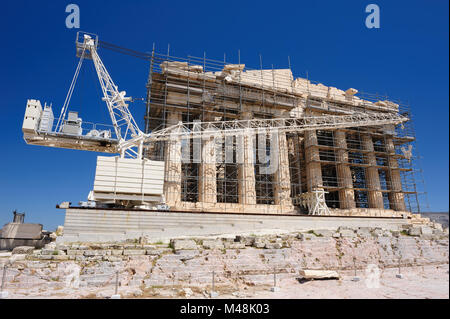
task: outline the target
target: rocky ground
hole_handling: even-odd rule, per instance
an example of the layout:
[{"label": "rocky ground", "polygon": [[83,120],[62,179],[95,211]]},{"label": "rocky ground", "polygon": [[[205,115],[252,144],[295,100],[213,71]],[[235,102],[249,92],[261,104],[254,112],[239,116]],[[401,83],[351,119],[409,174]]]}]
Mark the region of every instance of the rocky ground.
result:
[{"label": "rocky ground", "polygon": [[[313,230],[301,233],[259,236],[253,235],[222,238],[193,238],[175,239],[167,243],[147,243],[144,237],[134,242],[116,243],[93,243],[49,244],[41,250],[25,247],[16,248],[12,253],[0,253],[0,267],[6,266],[4,290],[8,292],[8,298],[108,298],[115,294],[116,285],[121,298],[209,298],[214,276],[214,288],[221,298],[448,298],[449,279],[448,270],[448,231],[437,228],[423,227],[412,227],[399,231],[366,228],[330,230]],[[342,276],[339,280],[303,281],[299,274],[304,269],[335,270]],[[269,289],[274,285],[274,272],[278,291],[273,292]],[[404,278],[395,277],[399,270]],[[353,281],[355,272],[360,281]]]}]

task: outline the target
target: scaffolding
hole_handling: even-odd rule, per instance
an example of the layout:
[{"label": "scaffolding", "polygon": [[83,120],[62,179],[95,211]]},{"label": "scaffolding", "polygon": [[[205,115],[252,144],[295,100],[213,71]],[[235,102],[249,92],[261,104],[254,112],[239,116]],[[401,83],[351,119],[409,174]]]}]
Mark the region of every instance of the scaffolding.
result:
[{"label": "scaffolding", "polygon": [[[420,169],[415,164],[418,159],[409,105],[382,95],[361,93],[351,88],[345,91],[303,78],[294,78],[290,66],[286,69],[263,69],[260,58],[260,69],[250,69],[239,60],[238,64],[190,56],[182,58],[157,53],[153,47],[150,61],[146,103],[145,133],[163,132],[160,137],[145,142],[145,158],[166,161],[165,198],[172,210],[180,210],[249,213],[307,213],[308,206],[302,198],[308,198],[307,194],[322,194],[327,208],[336,214],[367,214],[399,216],[404,212],[421,212],[419,196],[425,196]],[[397,125],[385,124],[327,129],[326,125],[319,128],[301,132],[282,131],[275,137],[267,131],[242,137],[242,141],[231,133],[233,129],[239,129],[239,121],[273,120],[275,126],[284,127],[279,121],[302,121],[305,117],[324,116],[335,117],[383,117],[402,116],[410,120]],[[217,122],[217,127],[230,134],[217,139],[213,137],[190,142],[185,139],[171,140],[163,129],[178,125],[191,131],[195,122]],[[261,163],[258,159],[270,154],[273,141],[278,147],[277,158]],[[268,168],[275,159],[279,168],[274,172],[267,173]],[[196,146],[201,150],[200,159],[194,155]]]}]

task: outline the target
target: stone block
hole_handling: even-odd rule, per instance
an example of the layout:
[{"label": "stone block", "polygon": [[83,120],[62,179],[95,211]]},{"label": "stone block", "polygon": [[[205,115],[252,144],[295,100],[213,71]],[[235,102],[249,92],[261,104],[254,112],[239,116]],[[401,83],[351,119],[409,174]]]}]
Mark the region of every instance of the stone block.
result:
[{"label": "stone block", "polygon": [[266,249],[280,249],[282,248],[282,244],[280,243],[266,243],[265,246]]},{"label": "stone block", "polygon": [[314,232],[317,236],[322,237],[332,237],[334,233],[334,231],[325,229],[317,229],[319,230],[314,230]]},{"label": "stone block", "polygon": [[30,246],[18,246],[13,249],[12,254],[32,254],[34,251],[34,247]]},{"label": "stone block", "polygon": [[107,251],[103,250],[85,250],[83,254],[84,256],[88,257],[99,256],[103,256],[108,255]]},{"label": "stone block", "polygon": [[78,250],[70,249],[68,250],[67,251],[67,255],[72,256],[79,255],[83,255],[84,251],[82,250]]},{"label": "stone block", "polygon": [[420,227],[411,227],[408,231],[408,235],[413,236],[419,236],[421,235],[421,231]]},{"label": "stone block", "polygon": [[247,246],[252,246],[255,240],[255,237],[253,236],[236,236],[235,241],[238,242],[244,243]]},{"label": "stone block", "polygon": [[258,248],[264,248],[266,244],[266,242],[259,239],[256,239],[253,244],[253,247]]},{"label": "stone block", "polygon": [[246,247],[244,243],[232,243],[226,246],[229,246],[226,248],[233,249],[245,249],[245,247]]},{"label": "stone block", "polygon": [[325,270],[300,270],[300,276],[305,279],[338,279],[340,278],[339,274],[335,271]]},{"label": "stone block", "polygon": [[342,237],[355,237],[356,235],[354,231],[349,229],[340,229],[339,231]]},{"label": "stone block", "polygon": [[299,234],[298,234],[297,238],[303,241],[306,240],[310,240],[314,237],[316,236],[310,233],[301,233]]},{"label": "stone block", "polygon": [[102,260],[103,259],[105,261],[114,262],[118,262],[122,261],[122,258],[121,258],[117,256],[103,256]]},{"label": "stone block", "polygon": [[433,229],[433,237],[438,238],[436,239],[441,239],[447,237],[448,237],[448,233],[446,233],[446,232],[435,229],[434,231]]},{"label": "stone block", "polygon": [[371,229],[372,228],[366,227],[359,227],[356,232],[359,237],[362,237],[367,238],[372,236]]},{"label": "stone block", "polygon": [[188,239],[175,239],[171,240],[171,245],[175,250],[192,249],[196,249],[198,248],[196,243],[194,240]]},{"label": "stone block", "polygon": [[18,223],[7,223],[1,230],[1,238],[24,239],[42,239],[42,224]]},{"label": "stone block", "polygon": [[390,233],[392,233],[392,236],[398,238],[401,234],[401,232],[396,230],[394,230]]},{"label": "stone block", "polygon": [[169,248],[153,248],[151,249],[147,249],[146,251],[146,255],[157,256],[158,256],[166,252],[171,251],[173,251]]},{"label": "stone block", "polygon": [[383,232],[384,233],[382,229],[379,228],[375,228],[372,232],[373,236],[378,237],[379,237],[383,236]]},{"label": "stone block", "polygon": [[62,244],[57,244],[56,249],[65,251],[69,249],[70,249],[70,247],[66,245]]},{"label": "stone block", "polygon": [[62,261],[69,260],[69,256],[65,255],[54,255],[52,259],[53,260]]},{"label": "stone block", "polygon": [[112,250],[111,251],[111,255],[116,256],[123,255],[124,250],[122,249],[114,249]]},{"label": "stone block", "polygon": [[38,258],[42,260],[51,260],[53,259],[53,255],[38,255]]},{"label": "stone block", "polygon": [[126,249],[123,251],[123,255],[145,255],[146,253],[147,252],[143,249]]},{"label": "stone block", "polygon": [[432,235],[433,232],[431,227],[425,226],[421,226],[420,228],[422,236],[423,235]]},{"label": "stone block", "polygon": [[[202,244],[202,246],[206,249],[223,249],[224,247],[224,245],[221,240],[204,240]],[[244,246],[245,246],[243,243],[241,244]],[[241,243],[236,243],[239,244]]]}]

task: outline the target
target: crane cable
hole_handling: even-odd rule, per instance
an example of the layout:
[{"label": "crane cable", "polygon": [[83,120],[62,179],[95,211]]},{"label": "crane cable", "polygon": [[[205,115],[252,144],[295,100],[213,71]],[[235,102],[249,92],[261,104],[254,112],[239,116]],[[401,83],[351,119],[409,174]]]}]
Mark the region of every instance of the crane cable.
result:
[{"label": "crane cable", "polygon": [[55,129],[55,132],[60,132],[62,127],[63,121],[65,117],[67,110],[77,79],[84,59],[84,55],[86,47],[84,45],[83,50],[78,64],[73,78],[70,86],[64,103]]},{"label": "crane cable", "polygon": [[128,55],[145,60],[149,60],[151,59],[152,55],[147,53],[137,51],[123,47],[114,44],[99,40],[98,43],[99,47],[110,50],[120,53]]}]

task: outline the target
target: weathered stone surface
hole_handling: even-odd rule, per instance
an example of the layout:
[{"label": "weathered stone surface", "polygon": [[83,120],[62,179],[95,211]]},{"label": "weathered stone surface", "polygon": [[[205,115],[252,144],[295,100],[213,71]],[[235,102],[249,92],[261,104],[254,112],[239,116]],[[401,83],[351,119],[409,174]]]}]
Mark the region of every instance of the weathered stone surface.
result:
[{"label": "weathered stone surface", "polygon": [[376,228],[372,230],[372,235],[376,237],[380,237],[383,236],[383,232],[384,233],[382,229],[380,228]]},{"label": "weathered stone surface", "polygon": [[[216,249],[183,249],[173,250],[161,245],[159,249],[154,245],[135,245],[123,255],[123,244],[119,243],[98,245],[101,249],[91,249],[79,250],[77,245],[68,245],[67,255],[40,255],[36,252],[31,255],[42,259],[49,258],[45,261],[27,260],[11,263],[10,269],[12,275],[7,277],[7,287],[23,287],[53,289],[65,287],[65,276],[69,273],[70,267],[80,267],[80,289],[113,289],[116,271],[119,271],[120,291],[138,288],[143,284],[153,291],[161,287],[208,287],[211,283],[212,271],[215,271],[216,286],[236,287],[236,277],[245,285],[272,285],[274,269],[283,273],[277,273],[277,281],[286,278],[295,278],[301,270],[353,270],[355,266],[363,270],[370,264],[376,264],[382,267],[398,267],[399,263],[404,267],[412,265],[448,264],[448,236],[440,240],[425,240],[423,236],[417,237],[406,236],[392,237],[357,237],[355,232],[353,237],[317,237],[310,233],[310,240],[300,240],[292,236],[257,236],[254,241],[269,249],[259,249],[245,246],[244,239],[237,241],[226,240],[228,247],[239,244],[239,250],[233,249],[222,250]],[[437,229],[433,229],[433,238],[440,234]],[[282,248],[287,241],[291,248]],[[7,258],[0,258],[0,264],[7,261]],[[114,250],[121,251],[118,255],[112,254]],[[94,254],[83,254],[91,250]],[[56,247],[52,247],[49,252],[55,251]],[[32,297],[32,291],[27,291]]]},{"label": "weathered stone surface", "polygon": [[13,249],[12,254],[32,254],[34,251],[34,247],[30,246],[18,246]]},{"label": "weathered stone surface", "polygon": [[305,279],[339,279],[340,275],[335,271],[325,270],[300,270],[300,276],[304,278]]},{"label": "weathered stone surface", "polygon": [[110,255],[110,251],[104,250],[85,250],[83,254],[83,255],[87,257],[100,256]]},{"label": "weathered stone surface", "polygon": [[320,230],[315,230],[314,232],[317,236],[324,237],[332,237],[334,233],[334,231],[326,229],[318,229]]},{"label": "weathered stone surface", "polygon": [[221,240],[204,240],[202,244],[202,246],[206,249],[223,249],[224,247],[224,245]]},{"label": "weathered stone surface", "polygon": [[408,235],[413,236],[419,236],[421,235],[421,231],[420,227],[411,227],[408,231]]},{"label": "weathered stone surface", "polygon": [[122,258],[121,258],[117,256],[103,256],[103,260],[113,262],[118,262],[122,261]]},{"label": "weathered stone surface", "polygon": [[343,229],[342,230],[340,229],[339,231],[341,235],[341,237],[355,237],[356,235],[354,231],[353,230]]},{"label": "weathered stone surface", "polygon": [[236,236],[235,241],[243,243],[247,246],[252,246],[255,240],[255,236]]},{"label": "weathered stone surface", "polygon": [[194,240],[188,239],[173,239],[175,240],[171,240],[171,245],[175,250],[190,249],[196,249],[198,248],[196,243]]},{"label": "weathered stone surface", "polygon": [[225,249],[241,249],[245,248],[245,244],[244,243],[234,242],[224,242],[223,244]]},{"label": "weathered stone surface", "polygon": [[359,227],[356,232],[358,236],[363,237],[368,237],[372,236],[371,229],[372,228],[366,227]]},{"label": "weathered stone surface", "polygon": [[72,256],[79,255],[83,255],[84,251],[82,250],[69,249],[68,251],[67,249],[67,255]]},{"label": "weathered stone surface", "polygon": [[282,244],[280,243],[266,243],[265,246],[266,249],[278,249],[282,248]]},{"label": "weathered stone surface", "polygon": [[301,240],[310,240],[314,237],[316,236],[310,233],[301,233],[299,234],[298,234],[297,238]]},{"label": "weathered stone surface", "polygon": [[146,251],[146,255],[158,256],[159,255],[170,252],[173,250],[169,248],[154,248],[152,249],[147,249]]},{"label": "weathered stone surface", "polygon": [[431,228],[427,226],[421,226],[420,231],[421,229],[421,234],[424,235],[432,235],[433,231],[432,228]]},{"label": "weathered stone surface", "polygon": [[146,253],[146,251],[142,249],[126,249],[123,251],[123,255],[145,255]]},{"label": "weathered stone surface", "polygon": [[65,255],[54,255],[52,259],[53,260],[60,260],[58,261],[68,260],[69,258],[69,256]]},{"label": "weathered stone surface", "polygon": [[264,248],[266,244],[266,241],[259,238],[257,238],[253,243],[253,247],[258,248]]}]

